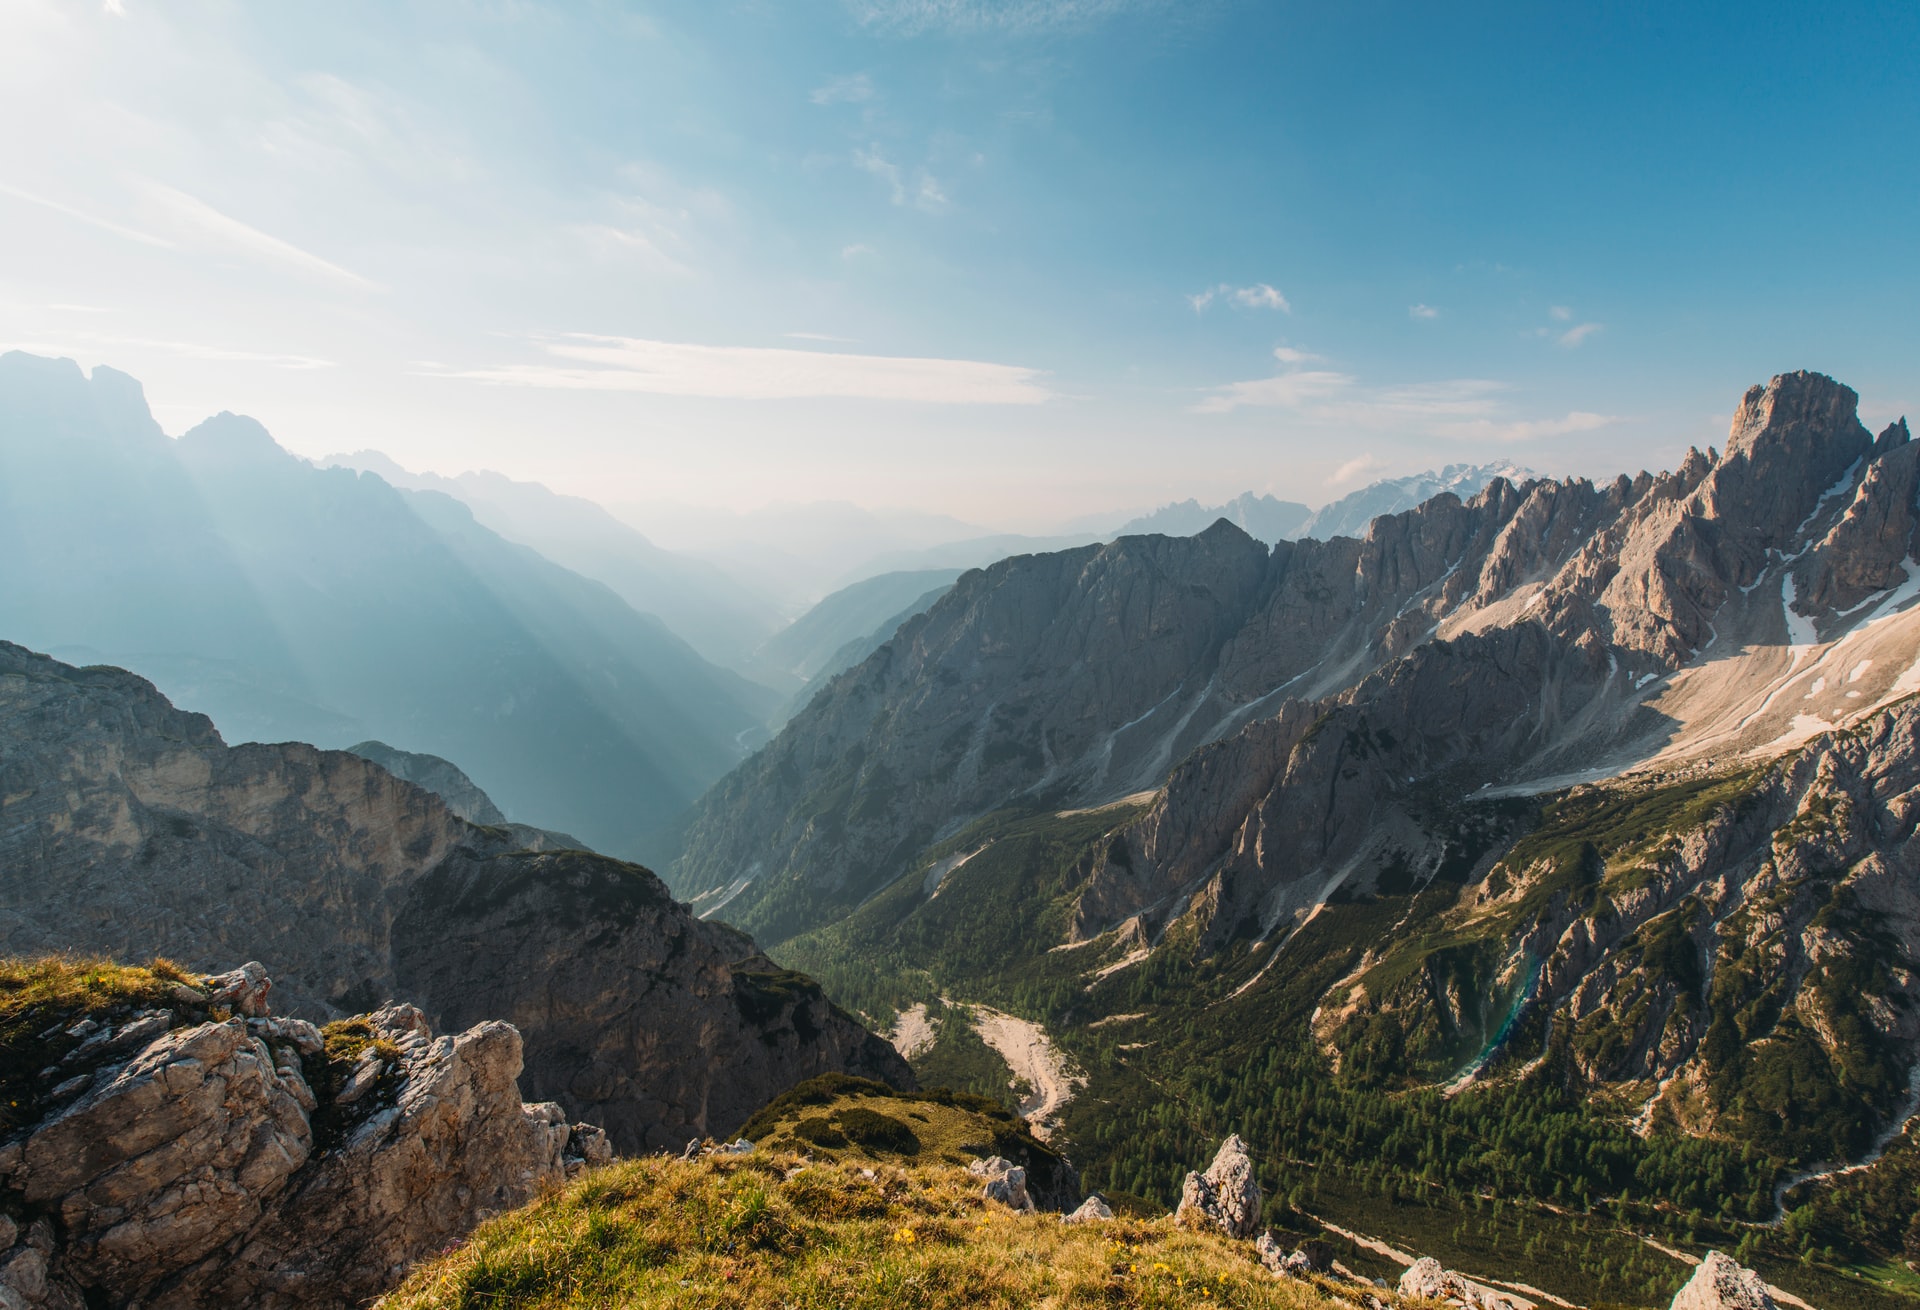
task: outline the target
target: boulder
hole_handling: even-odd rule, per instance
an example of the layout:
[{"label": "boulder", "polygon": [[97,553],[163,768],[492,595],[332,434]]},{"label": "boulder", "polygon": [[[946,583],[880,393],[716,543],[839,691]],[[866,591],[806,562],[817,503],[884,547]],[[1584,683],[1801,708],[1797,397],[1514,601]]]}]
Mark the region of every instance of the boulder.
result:
[{"label": "boulder", "polygon": [[1434,1300],[1464,1310],[1515,1310],[1509,1299],[1477,1286],[1460,1274],[1447,1270],[1433,1257],[1422,1257],[1402,1273],[1397,1289],[1401,1296]]},{"label": "boulder", "polygon": [[1690,1280],[1674,1297],[1670,1310],[1776,1310],[1776,1304],[1759,1274],[1717,1251],[1711,1251],[1703,1260]]},{"label": "boulder", "polygon": [[1255,1251],[1263,1266],[1276,1276],[1304,1279],[1313,1274],[1326,1274],[1332,1270],[1331,1254],[1325,1244],[1317,1241],[1308,1241],[1300,1248],[1287,1252],[1270,1231],[1261,1234],[1255,1245]]},{"label": "boulder", "polygon": [[1114,1213],[1108,1205],[1100,1196],[1088,1196],[1077,1209],[1062,1218],[1065,1223],[1084,1223],[1114,1219]]},{"label": "boulder", "polygon": [[1017,1211],[1025,1213],[1034,1212],[1036,1206],[1027,1189],[1025,1169],[1002,1157],[995,1156],[984,1160],[977,1160],[968,1166],[968,1173],[986,1180],[983,1189],[985,1199],[999,1202]]},{"label": "boulder", "polygon": [[1205,1174],[1189,1172],[1183,1182],[1182,1196],[1176,1211],[1176,1222],[1190,1226],[1214,1227],[1232,1237],[1250,1238],[1258,1226],[1263,1196],[1254,1177],[1253,1165],[1245,1142],[1235,1134],[1224,1141]]}]

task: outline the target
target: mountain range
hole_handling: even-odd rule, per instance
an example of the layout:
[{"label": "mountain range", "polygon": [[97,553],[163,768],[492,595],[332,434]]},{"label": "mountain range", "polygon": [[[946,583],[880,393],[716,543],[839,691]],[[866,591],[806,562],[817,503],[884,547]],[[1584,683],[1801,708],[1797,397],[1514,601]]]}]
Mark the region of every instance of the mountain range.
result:
[{"label": "mountain range", "polygon": [[171,440],[154,424],[136,381],[102,366],[89,379],[74,364],[16,353],[0,356],[0,546],[11,566],[0,573],[0,622],[11,637],[82,662],[116,662],[139,670],[237,740],[303,740],[337,747],[369,738],[458,761],[513,819],[568,831],[606,852],[655,859],[670,850],[673,826],[689,801],[739,760],[778,697],[706,661],[652,616],[639,613],[610,590],[486,529],[463,503],[437,493],[400,491],[376,476],[315,467],[284,452],[255,421],[224,413]]},{"label": "mountain range", "polygon": [[[1920,1247],[1871,1201],[1909,1176],[1909,1077],[1920,1064],[1920,910],[1913,894],[1914,699],[1920,688],[1920,459],[1903,423],[1867,432],[1851,389],[1799,372],[1745,393],[1723,450],[1690,450],[1675,470],[1604,481],[1494,478],[1472,496],[1443,492],[1350,536],[1266,544],[1227,522],[1192,537],[1136,536],[977,570],[813,701],[700,803],[670,883],[702,910],[747,927],[878,1023],[906,1011],[938,1017],[936,1049],[994,1006],[1041,1026],[1083,1083],[1064,1117],[1072,1152],[1094,1186],[1166,1197],[1170,1162],[1231,1127],[1291,1161],[1274,1172],[1325,1220],[1487,1261],[1557,1295],[1641,1303],[1658,1278],[1627,1257],[1601,1256],[1578,1218],[1600,1200],[1668,1244],[1722,1242],[1753,1258],[1804,1260],[1794,1276],[1822,1305],[1877,1304],[1858,1271]],[[1528,1251],[1474,1249],[1456,1181],[1528,1204]],[[1833,1168],[1887,1151],[1864,1175]]]}]

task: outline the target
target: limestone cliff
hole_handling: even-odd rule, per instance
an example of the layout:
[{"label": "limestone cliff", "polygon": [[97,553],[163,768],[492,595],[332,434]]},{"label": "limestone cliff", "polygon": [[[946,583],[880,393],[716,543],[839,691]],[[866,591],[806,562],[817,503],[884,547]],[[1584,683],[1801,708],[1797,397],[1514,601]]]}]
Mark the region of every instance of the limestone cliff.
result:
[{"label": "limestone cliff", "polygon": [[831,1071],[910,1082],[904,1062],[801,977],[777,977],[740,932],[694,919],[647,869],[587,853],[519,851],[510,833],[465,823],[434,795],[355,755],[294,744],[226,746],[205,717],[176,710],[144,680],[114,668],[78,669],[0,642],[0,953],[22,954],[79,949],[131,959],[157,950],[202,968],[245,957],[268,962],[288,1010],[317,1019],[407,999],[445,1026],[505,1017],[523,1025],[529,1079],[574,1115],[605,1121],[622,1150],[682,1145],[690,1135],[725,1133],[793,1080]]}]

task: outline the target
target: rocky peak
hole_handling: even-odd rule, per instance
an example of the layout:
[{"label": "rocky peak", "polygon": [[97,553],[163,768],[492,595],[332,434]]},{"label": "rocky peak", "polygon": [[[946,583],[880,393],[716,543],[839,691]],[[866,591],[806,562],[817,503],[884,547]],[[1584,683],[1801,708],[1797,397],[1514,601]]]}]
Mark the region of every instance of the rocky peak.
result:
[{"label": "rocky peak", "polygon": [[179,452],[195,464],[208,464],[219,468],[284,466],[299,463],[298,459],[279,445],[259,421],[250,417],[223,411],[191,428],[179,438]]}]

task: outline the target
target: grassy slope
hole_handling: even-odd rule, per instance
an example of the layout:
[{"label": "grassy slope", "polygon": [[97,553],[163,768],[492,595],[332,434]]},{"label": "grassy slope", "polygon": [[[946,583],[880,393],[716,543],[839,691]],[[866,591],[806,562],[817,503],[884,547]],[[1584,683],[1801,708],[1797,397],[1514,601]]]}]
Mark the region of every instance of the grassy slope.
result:
[{"label": "grassy slope", "polygon": [[981,1198],[979,1182],[954,1165],[880,1164],[868,1178],[856,1162],[808,1162],[788,1152],[759,1152],[687,1162],[655,1157],[610,1166],[522,1210],[491,1221],[457,1250],[417,1270],[381,1304],[388,1310],[579,1310],[608,1306],[804,1310],[1025,1310],[1035,1307],[1234,1307],[1249,1310],[1325,1310],[1341,1303],[1303,1283],[1277,1280],[1257,1266],[1250,1243],[1178,1230],[1168,1220],[1066,1225],[1054,1214],[1019,1215]]}]

